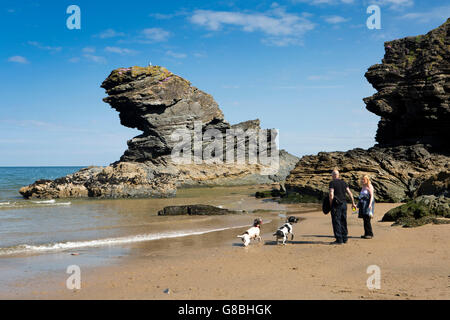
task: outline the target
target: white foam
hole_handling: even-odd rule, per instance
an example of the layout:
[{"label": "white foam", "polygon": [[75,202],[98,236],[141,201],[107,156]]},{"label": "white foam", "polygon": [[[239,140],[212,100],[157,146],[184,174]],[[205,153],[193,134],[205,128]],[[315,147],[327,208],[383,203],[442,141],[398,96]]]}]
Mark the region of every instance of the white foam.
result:
[{"label": "white foam", "polygon": [[16,202],[4,202],[0,203],[0,208],[11,208],[16,207],[17,203],[16,205]]},{"label": "white foam", "polygon": [[52,205],[59,206],[70,206],[71,204],[71,202],[57,202],[59,203],[55,203]]},{"label": "white foam", "polygon": [[50,200],[45,200],[35,201],[31,201],[32,203],[40,205],[58,206],[67,206],[71,205],[71,202],[56,202],[56,200],[52,199]]},{"label": "white foam", "polygon": [[26,244],[20,245],[10,248],[0,248],[0,256],[18,254],[44,252],[59,251],[92,247],[110,246],[127,244],[141,242],[163,239],[182,237],[205,234],[215,232],[246,227],[250,225],[240,225],[242,226],[229,227],[204,230],[195,230],[171,231],[160,233],[148,234],[144,234],[125,237],[109,238],[85,241],[63,242],[51,244],[35,245],[30,245]]},{"label": "white foam", "polygon": [[49,200],[45,200],[37,201],[32,201],[33,203],[40,204],[54,204],[56,201],[53,199]]}]

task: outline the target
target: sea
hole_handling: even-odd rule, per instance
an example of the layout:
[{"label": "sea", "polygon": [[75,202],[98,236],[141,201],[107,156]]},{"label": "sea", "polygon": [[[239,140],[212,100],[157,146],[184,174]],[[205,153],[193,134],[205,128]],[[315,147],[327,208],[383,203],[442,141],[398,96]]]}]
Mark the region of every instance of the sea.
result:
[{"label": "sea", "polygon": [[[284,211],[283,206],[276,203],[262,201],[253,197],[258,188],[238,187],[191,188],[179,189],[175,198],[113,199],[24,199],[17,191],[23,186],[28,185],[39,179],[55,179],[78,171],[82,167],[0,167],[0,292],[5,285],[27,276],[36,276],[36,272],[61,272],[76,259],[77,264],[90,267],[118,263],[119,258],[130,256],[143,256],[153,249],[163,254],[171,239],[177,239],[177,246],[205,245],[201,239],[207,234],[220,234],[224,231],[235,230],[237,234],[248,228],[257,214],[252,212],[259,209]],[[219,216],[158,216],[158,211],[167,205],[208,204],[234,210],[241,210],[244,214]]]},{"label": "sea", "polygon": [[[214,198],[205,198],[200,194],[206,189],[194,190],[189,190],[175,199],[126,199],[118,200],[64,199],[26,200],[17,192],[21,187],[30,184],[39,179],[54,179],[77,171],[83,167],[0,167],[0,256],[40,253],[73,249],[117,245],[159,239],[199,234],[241,226],[241,224],[207,224],[202,226],[203,217],[186,219],[187,220],[199,220],[192,224],[185,221],[183,225],[192,227],[185,229],[180,229],[176,220],[167,231],[159,225],[172,217],[158,217],[156,213],[166,205],[172,205],[176,203],[184,204],[198,198],[204,202],[214,202]],[[158,227],[153,225],[158,223]]]}]

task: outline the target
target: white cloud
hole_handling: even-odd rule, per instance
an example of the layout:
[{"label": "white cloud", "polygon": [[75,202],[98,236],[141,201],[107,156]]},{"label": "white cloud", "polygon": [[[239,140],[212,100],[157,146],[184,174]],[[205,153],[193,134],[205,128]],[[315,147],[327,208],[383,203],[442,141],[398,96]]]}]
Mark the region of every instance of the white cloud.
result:
[{"label": "white cloud", "polygon": [[108,46],[103,49],[107,52],[120,54],[121,55],[134,55],[138,53],[137,51],[130,49],[118,47],[112,47]]},{"label": "white cloud", "polygon": [[166,52],[166,55],[177,59],[183,59],[187,57],[187,55],[183,53],[177,53],[169,50],[169,51]]},{"label": "white cloud", "polygon": [[84,54],[83,57],[92,62],[103,64],[105,64],[107,62],[105,58],[101,56],[98,56],[90,54]]},{"label": "white cloud", "polygon": [[414,0],[371,0],[366,4],[374,4],[376,5],[389,7],[391,9],[396,10],[400,10],[405,8],[414,6]]},{"label": "white cloud", "polygon": [[206,58],[207,56],[207,54],[205,54],[207,53],[197,52],[193,54],[195,56],[193,57],[200,58]]},{"label": "white cloud", "polygon": [[326,22],[332,24],[337,24],[349,21],[351,19],[347,19],[341,16],[336,16],[336,15],[334,16],[327,16],[323,17]]},{"label": "white cloud", "polygon": [[263,43],[282,46],[301,43],[301,37],[307,32],[314,29],[315,25],[304,15],[291,14],[286,12],[284,8],[274,5],[270,11],[262,13],[250,13],[204,10],[196,10],[189,19],[191,23],[204,27],[209,30],[214,31],[218,31],[227,26],[234,26],[240,28],[245,32],[262,32],[265,36]]},{"label": "white cloud", "polygon": [[96,50],[95,47],[84,47],[82,50],[82,52],[87,53],[95,53]]},{"label": "white cloud", "polygon": [[435,21],[441,21],[442,23],[446,21],[450,16],[450,6],[444,6],[442,7],[438,7],[431,9],[433,10],[418,12],[413,12],[405,14],[399,18],[403,19],[412,20],[413,20],[424,23],[426,22]]},{"label": "white cloud", "polygon": [[72,57],[74,58],[70,58],[68,61],[72,63],[76,63],[80,61],[80,58],[78,57]]},{"label": "white cloud", "polygon": [[293,0],[293,3],[307,3],[311,5],[336,5],[341,3],[346,4],[352,4],[356,1],[352,0]]},{"label": "white cloud", "polygon": [[113,29],[107,29],[96,35],[94,36],[103,39],[118,37],[121,37],[126,35],[122,32],[118,32]]},{"label": "white cloud", "polygon": [[11,56],[13,57],[9,57],[8,60],[10,62],[18,63],[22,64],[26,64],[31,63],[27,60],[28,59],[22,56]]},{"label": "white cloud", "polygon": [[169,14],[153,13],[149,15],[151,17],[160,20],[166,20],[171,19],[175,17],[182,16],[184,16],[188,14],[187,11],[182,10],[177,12]]},{"label": "white cloud", "polygon": [[173,18],[176,15],[172,14],[163,14],[157,13],[153,13],[149,15],[149,16],[159,20],[165,20]]},{"label": "white cloud", "polygon": [[145,41],[150,42],[160,42],[167,41],[171,34],[170,32],[160,28],[149,28],[142,30],[141,34]]},{"label": "white cloud", "polygon": [[[366,7],[373,4],[381,6],[386,6],[392,9],[400,9],[413,6],[414,4],[414,0],[365,0],[361,3]],[[292,0],[293,3],[305,3],[316,6],[330,5],[349,4],[357,4],[359,1],[351,0]]]},{"label": "white cloud", "polygon": [[54,47],[42,45],[41,43],[34,41],[28,41],[28,44],[35,47],[40,49],[43,50],[49,51],[53,53],[60,52],[62,49],[62,47]]}]

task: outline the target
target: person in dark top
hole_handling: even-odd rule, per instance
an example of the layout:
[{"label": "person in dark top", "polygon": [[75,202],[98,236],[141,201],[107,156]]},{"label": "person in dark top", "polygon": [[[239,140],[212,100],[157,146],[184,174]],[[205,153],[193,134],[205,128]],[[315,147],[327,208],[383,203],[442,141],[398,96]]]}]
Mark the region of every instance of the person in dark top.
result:
[{"label": "person in dark top", "polygon": [[329,197],[330,201],[332,222],[334,234],[336,241],[331,244],[341,244],[346,243],[348,239],[347,220],[347,209],[346,194],[348,194],[352,201],[352,207],[356,209],[356,207],[353,196],[350,190],[345,181],[339,179],[339,171],[335,169],[332,172],[332,180],[329,185]]}]

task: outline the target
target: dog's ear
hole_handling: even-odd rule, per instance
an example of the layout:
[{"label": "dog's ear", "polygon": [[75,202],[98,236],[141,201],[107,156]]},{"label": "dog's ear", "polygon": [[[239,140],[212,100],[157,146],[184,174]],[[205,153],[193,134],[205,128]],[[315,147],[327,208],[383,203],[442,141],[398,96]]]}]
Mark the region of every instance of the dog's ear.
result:
[{"label": "dog's ear", "polygon": [[290,216],[288,219],[288,222],[291,223],[297,223],[299,219],[300,218],[298,218],[294,216]]},{"label": "dog's ear", "polygon": [[255,219],[253,224],[255,225],[253,226],[257,226],[262,224],[262,219],[261,218],[257,218]]}]

